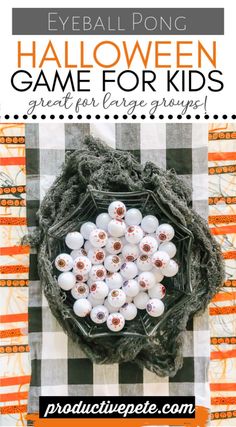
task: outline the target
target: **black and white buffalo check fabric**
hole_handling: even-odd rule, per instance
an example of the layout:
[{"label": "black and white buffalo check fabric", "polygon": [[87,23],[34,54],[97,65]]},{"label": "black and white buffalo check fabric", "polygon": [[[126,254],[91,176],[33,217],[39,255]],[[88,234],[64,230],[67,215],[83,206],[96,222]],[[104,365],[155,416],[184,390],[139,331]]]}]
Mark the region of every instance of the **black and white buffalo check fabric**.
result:
[{"label": "black and white buffalo check fabric", "polygon": [[[76,396],[102,395],[106,396],[129,395],[164,395],[168,396],[195,395],[197,404],[209,407],[209,393],[207,373],[209,354],[209,334],[207,313],[189,322],[185,338],[183,367],[174,378],[161,378],[146,370],[139,369],[135,364],[129,363],[106,365],[94,365],[62,330],[48,308],[48,304],[42,292],[37,271],[37,260],[36,253],[31,253],[30,262],[30,285],[29,320],[32,367],[32,376],[28,409],[30,413],[38,411],[38,396],[43,395],[63,395]],[[27,189],[27,211],[29,231],[38,226],[36,213],[45,194],[59,173],[67,151],[81,149],[84,136],[89,133],[100,138],[114,148],[131,151],[140,162],[152,161],[164,169],[174,168],[192,187],[192,205],[207,220],[208,210],[208,184],[207,165],[208,145],[207,124],[115,124],[111,123],[99,124],[32,124],[26,125]]]}]

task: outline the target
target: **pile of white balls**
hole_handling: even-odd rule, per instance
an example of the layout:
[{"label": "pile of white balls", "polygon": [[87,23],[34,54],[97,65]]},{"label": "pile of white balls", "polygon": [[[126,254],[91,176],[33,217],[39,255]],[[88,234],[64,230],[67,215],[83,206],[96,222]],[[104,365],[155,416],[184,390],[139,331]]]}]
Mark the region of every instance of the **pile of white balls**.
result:
[{"label": "pile of white balls", "polygon": [[117,332],[123,329],[125,322],[133,320],[137,315],[137,310],[146,310],[150,316],[157,317],[162,315],[165,307],[161,300],[165,294],[165,288],[161,283],[164,276],[171,277],[178,273],[178,264],[172,259],[176,253],[176,247],[172,240],[175,233],[174,228],[168,223],[159,225],[158,219],[152,215],[142,216],[140,210],[133,208],[128,210],[122,201],[114,201],[109,205],[108,213],[102,213],[97,216],[96,223],[87,222],[82,225],[79,232],[75,231],[68,233],[65,239],[67,247],[72,250],[70,254],[62,253],[55,258],[55,266],[61,273],[58,277],[58,284],[64,291],[70,291],[75,301],[73,307],[75,314],[80,317],[90,316],[91,320],[98,325],[106,322],[108,328],[112,331]]}]

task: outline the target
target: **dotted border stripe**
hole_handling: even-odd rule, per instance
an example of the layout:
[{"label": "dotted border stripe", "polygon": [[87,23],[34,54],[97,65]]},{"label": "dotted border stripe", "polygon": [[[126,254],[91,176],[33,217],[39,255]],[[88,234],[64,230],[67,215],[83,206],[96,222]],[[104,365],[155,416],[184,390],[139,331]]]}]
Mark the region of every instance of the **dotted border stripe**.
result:
[{"label": "dotted border stripe", "polygon": [[181,120],[185,117],[187,120],[194,119],[198,120],[202,119],[207,120],[211,119],[218,120],[216,119],[223,120],[236,120],[236,114],[228,115],[225,114],[221,115],[214,114],[210,116],[210,115],[206,114],[201,116],[202,115],[192,115],[187,114],[186,116],[178,115],[174,116],[170,114],[165,116],[161,114],[156,116],[154,115],[147,115],[147,116],[143,114],[139,116],[135,115],[129,116],[125,114],[120,116],[116,114],[112,115],[105,114],[104,116],[97,114],[95,116],[91,116],[90,114],[82,116],[83,115],[73,115],[69,114],[68,116],[60,114],[58,117],[52,114],[47,116],[43,114],[38,116],[34,114],[33,116],[23,115],[24,116],[14,115],[11,116],[7,114],[2,117],[6,120],[14,119],[15,120],[21,120],[21,119],[25,120],[30,119],[35,120],[39,119],[43,120],[48,119],[53,120],[57,119],[61,120],[65,119],[72,120],[80,120],[85,119],[89,120],[94,119],[98,120],[103,119],[107,120],[112,119],[116,120],[119,119],[127,120],[128,118],[134,120],[139,119],[143,120],[148,119],[154,120],[155,119],[163,120],[164,119],[172,120],[174,119]]}]

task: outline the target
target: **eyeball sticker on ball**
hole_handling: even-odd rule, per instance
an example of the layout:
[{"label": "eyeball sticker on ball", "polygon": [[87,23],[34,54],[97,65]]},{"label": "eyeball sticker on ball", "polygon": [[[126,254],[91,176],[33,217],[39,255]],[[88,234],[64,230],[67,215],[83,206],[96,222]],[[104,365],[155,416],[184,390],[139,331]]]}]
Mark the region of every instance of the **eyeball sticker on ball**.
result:
[{"label": "eyeball sticker on ball", "polygon": [[108,295],[108,301],[111,306],[119,308],[120,307],[124,304],[126,300],[126,296],[124,291],[120,289],[114,289],[110,291]]},{"label": "eyeball sticker on ball", "polygon": [[126,212],[126,207],[123,202],[119,201],[115,201],[111,203],[108,208],[108,212],[110,216],[110,217],[115,218],[121,219],[125,216]]},{"label": "eyeball sticker on ball", "polygon": [[106,271],[105,267],[102,265],[93,265],[90,270],[89,275],[90,278],[95,281],[98,280],[105,280],[107,272]]},{"label": "eyeball sticker on ball", "polygon": [[157,240],[153,237],[147,236],[143,238],[139,244],[139,248],[142,253],[147,255],[149,256],[153,254],[153,253],[157,251],[158,245]]},{"label": "eyeball sticker on ball", "polygon": [[136,244],[140,242],[143,237],[144,234],[142,228],[139,226],[129,226],[126,231],[125,236],[125,237],[128,242],[132,244]]},{"label": "eyeball sticker on ball", "polygon": [[106,245],[106,243],[108,238],[107,234],[104,230],[100,229],[96,229],[92,231],[91,232],[89,236],[89,240],[92,246],[93,246],[96,248],[100,248]]},{"label": "eyeball sticker on ball", "polygon": [[74,261],[73,268],[75,273],[78,274],[86,274],[90,271],[91,267],[91,262],[88,258],[83,256],[78,256]]},{"label": "eyeball sticker on ball", "polygon": [[99,305],[91,309],[90,316],[92,321],[97,324],[101,324],[107,321],[108,316],[109,314],[108,310],[105,306],[101,305]]},{"label": "eyeball sticker on ball", "polygon": [[164,242],[172,240],[175,234],[174,228],[169,224],[165,224],[167,223],[163,224],[162,224],[157,228],[156,235],[160,242]]},{"label": "eyeball sticker on ball", "polygon": [[169,256],[166,252],[162,251],[158,251],[153,254],[151,259],[154,267],[158,269],[161,269],[167,266],[170,261],[170,257]]},{"label": "eyeball sticker on ball", "polygon": [[107,271],[112,273],[117,272],[120,268],[122,263],[120,257],[117,255],[110,255],[106,257],[104,262],[104,266]]},{"label": "eyeball sticker on ball", "polygon": [[74,262],[73,261],[72,257],[68,254],[67,253],[63,253],[59,255],[58,255],[55,260],[55,265],[57,269],[58,270],[62,272],[70,271],[73,267]]},{"label": "eyeball sticker on ball", "polygon": [[155,284],[155,277],[153,273],[151,272],[142,272],[138,277],[138,281],[137,279],[140,289],[140,291],[145,291],[152,288]]},{"label": "eyeball sticker on ball", "polygon": [[148,314],[153,317],[158,317],[162,315],[164,311],[164,307],[165,308],[163,303],[161,300],[154,298],[152,299],[151,299],[147,302],[146,309]]},{"label": "eyeball sticker on ball", "polygon": [[117,237],[118,238],[110,237],[109,237],[106,244],[105,248],[108,253],[115,255],[119,254],[122,250],[123,246],[123,243],[121,239]]},{"label": "eyeball sticker on ball", "polygon": [[105,258],[105,251],[101,248],[93,248],[88,251],[88,257],[92,264],[100,264],[104,262]]},{"label": "eyeball sticker on ball", "polygon": [[89,294],[89,286],[82,282],[79,282],[75,284],[71,290],[71,294],[74,299],[87,298]]},{"label": "eyeball sticker on ball", "polygon": [[117,312],[118,313],[113,313],[109,314],[107,321],[107,325],[108,329],[114,332],[118,332],[122,330],[125,324],[125,320],[123,315],[122,314]]}]

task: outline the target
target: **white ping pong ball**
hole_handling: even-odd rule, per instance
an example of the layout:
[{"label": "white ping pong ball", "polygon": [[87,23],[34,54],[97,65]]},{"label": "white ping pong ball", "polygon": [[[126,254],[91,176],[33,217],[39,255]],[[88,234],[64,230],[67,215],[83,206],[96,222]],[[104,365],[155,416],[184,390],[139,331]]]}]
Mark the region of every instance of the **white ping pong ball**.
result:
[{"label": "white ping pong ball", "polygon": [[111,203],[108,208],[108,212],[110,216],[110,217],[115,218],[122,219],[125,215],[126,211],[126,207],[123,202],[119,201],[115,201]]},{"label": "white ping pong ball", "polygon": [[148,290],[148,294],[150,298],[154,298],[161,299],[165,296],[166,292],[165,286],[164,286],[160,283],[156,283],[152,288]]},{"label": "white ping pong ball", "polygon": [[90,279],[94,280],[92,281],[101,280],[105,280],[106,276],[106,271],[105,267],[101,264],[97,265],[94,265],[92,266],[90,271],[89,274]]},{"label": "white ping pong ball", "polygon": [[130,262],[134,261],[138,258],[139,254],[139,249],[136,245],[132,244],[128,244],[124,246],[122,250],[122,254],[125,260],[125,261]]},{"label": "white ping pong ball", "polygon": [[123,243],[121,239],[117,237],[109,237],[108,239],[105,247],[108,253],[113,254],[118,254],[122,251],[123,245]]},{"label": "white ping pong ball", "polygon": [[162,268],[161,267],[161,272],[167,277],[172,277],[176,275],[178,273],[179,267],[175,260],[173,260],[171,259],[166,267]]},{"label": "white ping pong ball", "polygon": [[167,252],[166,253],[170,256],[168,257],[173,258],[176,254],[177,250],[175,245],[174,243],[170,241],[171,242],[165,242],[160,244],[159,249],[161,251]]},{"label": "white ping pong ball", "polygon": [[160,269],[154,268],[150,271],[154,274],[156,282],[157,283],[159,283],[163,280],[164,276],[162,273]]},{"label": "white ping pong ball", "polygon": [[67,234],[65,238],[65,242],[67,246],[68,247],[73,250],[79,249],[83,246],[84,240],[84,239],[81,233],[77,231],[75,231]]},{"label": "white ping pong ball", "polygon": [[101,324],[106,322],[107,319],[109,314],[108,310],[105,306],[101,305],[99,305],[94,307],[93,307],[90,313],[90,317],[93,322],[97,324]]},{"label": "white ping pong ball", "polygon": [[164,307],[165,308],[163,303],[160,299],[154,298],[152,299],[151,299],[147,302],[146,309],[148,314],[153,317],[158,317],[162,315],[164,311]]},{"label": "white ping pong ball", "polygon": [[126,295],[127,296],[131,297],[135,297],[139,292],[140,290],[139,285],[137,281],[133,279],[127,281],[125,281],[122,288]]},{"label": "white ping pong ball", "polygon": [[143,237],[144,233],[141,227],[139,226],[129,226],[126,231],[125,233],[125,237],[128,242],[132,244],[136,244],[140,242]]},{"label": "white ping pong ball", "polygon": [[62,253],[57,256],[55,260],[55,265],[58,271],[65,272],[71,270],[73,266],[73,261],[72,257],[68,254],[66,253]]},{"label": "white ping pong ball", "polygon": [[168,224],[164,223],[166,224],[162,224],[157,228],[156,235],[157,237],[161,243],[164,242],[172,240],[175,234],[174,228],[169,224]]},{"label": "white ping pong ball", "polygon": [[139,209],[133,208],[132,208],[128,210],[125,215],[125,220],[126,224],[131,226],[132,225],[140,225],[140,224],[142,220],[142,214]]},{"label": "white ping pong ball", "polygon": [[153,266],[158,269],[166,267],[170,261],[170,257],[169,256],[166,252],[162,251],[158,251],[153,254],[151,259],[152,259]]},{"label": "white ping pong ball", "polygon": [[147,272],[143,272],[139,275],[137,280],[140,288],[140,291],[145,291],[152,288],[155,284],[156,282],[154,274],[152,272],[146,271]]},{"label": "white ping pong ball", "polygon": [[146,292],[139,292],[139,294],[138,294],[134,297],[133,302],[138,309],[146,309],[147,302],[149,301],[149,297]]},{"label": "white ping pong ball", "polygon": [[76,282],[76,279],[73,273],[68,271],[69,272],[64,272],[60,274],[59,275],[57,279],[59,287],[64,290],[67,291],[71,289],[72,289]]},{"label": "white ping pong ball", "polygon": [[143,230],[147,233],[153,233],[156,231],[159,224],[159,222],[157,218],[155,216],[151,215],[147,215],[142,219],[141,226]]},{"label": "white ping pong ball", "polygon": [[89,302],[90,302],[92,307],[98,306],[99,305],[103,305],[104,301],[104,298],[98,299],[93,297],[91,293],[90,292],[87,298]]},{"label": "white ping pong ball", "polygon": [[79,282],[75,284],[71,290],[71,295],[72,295],[74,299],[87,298],[89,294],[89,286],[82,282]]},{"label": "white ping pong ball", "polygon": [[111,218],[108,213],[102,213],[98,215],[96,219],[96,224],[97,228],[107,231],[108,224],[111,220]]},{"label": "white ping pong ball", "polygon": [[124,235],[126,231],[126,225],[124,221],[116,218],[116,219],[111,220],[108,225],[108,231],[112,237],[120,237]]},{"label": "white ping pong ball", "polygon": [[87,299],[83,298],[81,299],[77,299],[74,304],[73,307],[73,309],[75,313],[78,317],[86,317],[90,312],[92,308],[91,304]]},{"label": "white ping pong ball", "polygon": [[75,258],[74,262],[73,269],[76,274],[85,274],[89,273],[89,272],[91,268],[91,262],[87,257],[83,256],[78,256],[80,257]]},{"label": "white ping pong ball", "polygon": [[88,255],[89,250],[94,248],[91,244],[89,240],[85,241],[84,245],[84,249],[87,253]]},{"label": "white ping pong ball", "polygon": [[105,246],[108,238],[106,231],[105,231],[101,229],[96,229],[90,232],[89,240],[92,245],[93,246],[97,248],[101,248],[101,247]]},{"label": "white ping pong ball", "polygon": [[158,245],[158,244],[155,238],[150,236],[146,236],[140,241],[139,246],[139,248],[142,253],[150,256],[151,255],[155,252],[157,251]]},{"label": "white ping pong ball", "polygon": [[124,316],[120,313],[116,312],[118,313],[113,313],[109,314],[107,321],[107,325],[108,329],[114,332],[118,332],[124,328],[125,322]]},{"label": "white ping pong ball", "polygon": [[117,307],[112,306],[109,302],[107,297],[104,302],[104,306],[108,309],[109,313],[112,313],[117,312]]},{"label": "white ping pong ball", "polygon": [[120,309],[120,313],[123,315],[125,320],[129,321],[134,319],[137,315],[137,310],[136,306],[132,303],[125,303]]},{"label": "white ping pong ball", "polygon": [[80,229],[80,232],[84,238],[84,239],[88,240],[91,232],[92,231],[96,229],[96,225],[92,222],[87,222],[83,224],[82,225]]},{"label": "white ping pong ball", "polygon": [[108,301],[111,306],[119,308],[120,307],[124,304],[126,300],[126,296],[125,292],[121,289],[114,289],[110,291],[108,295]]},{"label": "white ping pong ball", "polygon": [[104,262],[105,258],[105,251],[101,248],[93,248],[88,251],[88,257],[92,264],[100,264]]},{"label": "white ping pong ball", "polygon": [[120,273],[117,272],[111,273],[108,272],[106,277],[105,281],[111,291],[111,289],[116,289],[121,287],[123,283],[123,279]]},{"label": "white ping pong ball", "polygon": [[110,255],[106,257],[104,262],[104,266],[108,271],[114,273],[112,272],[117,272],[120,268],[122,263],[120,257],[117,255]]},{"label": "white ping pong ball", "polygon": [[138,269],[136,264],[132,262],[125,262],[125,263],[121,265],[120,272],[123,277],[127,280],[132,279],[138,274]]},{"label": "white ping pong ball", "polygon": [[151,271],[153,267],[151,260],[151,258],[147,255],[141,254],[137,259],[136,264],[139,270],[144,271]]},{"label": "white ping pong ball", "polygon": [[93,283],[92,283],[90,287],[90,293],[93,297],[95,299],[99,299],[99,300],[103,299],[108,295],[109,289],[106,283],[102,281],[97,281]]}]

